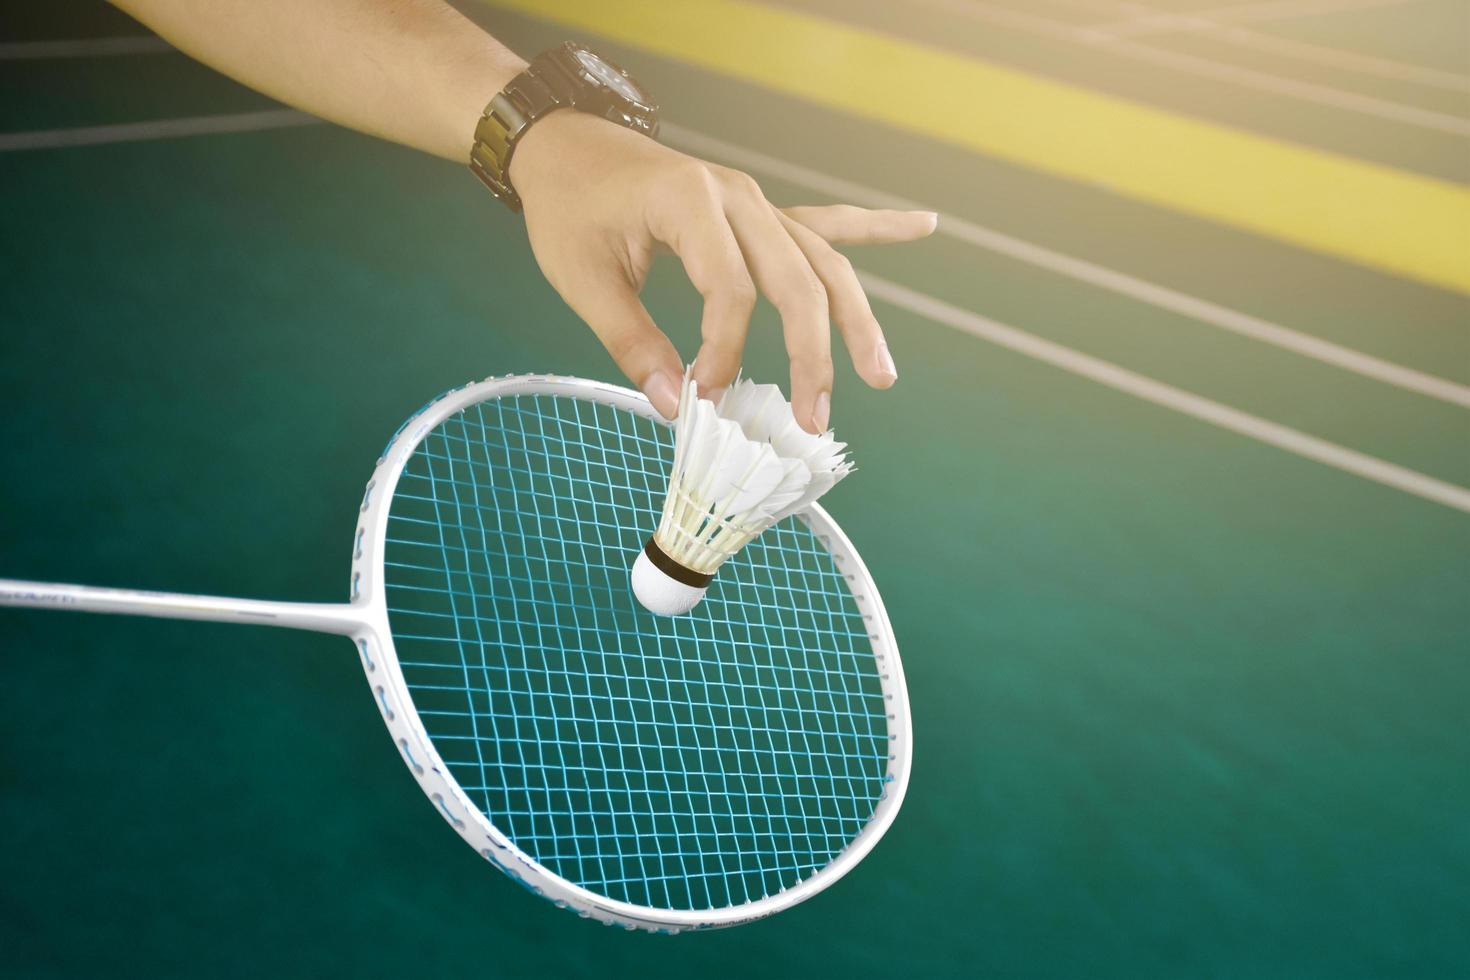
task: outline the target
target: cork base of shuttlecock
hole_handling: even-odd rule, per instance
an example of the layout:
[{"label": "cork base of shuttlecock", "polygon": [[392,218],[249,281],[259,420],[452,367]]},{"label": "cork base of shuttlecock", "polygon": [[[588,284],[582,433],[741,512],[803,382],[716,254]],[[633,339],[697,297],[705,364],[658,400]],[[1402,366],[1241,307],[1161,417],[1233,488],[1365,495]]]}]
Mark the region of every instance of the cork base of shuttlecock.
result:
[{"label": "cork base of shuttlecock", "polygon": [[695,572],[681,566],[662,551],[653,539],[649,540],[632,565],[631,582],[633,592],[643,606],[652,613],[663,616],[676,616],[690,611],[703,599],[712,576]]}]

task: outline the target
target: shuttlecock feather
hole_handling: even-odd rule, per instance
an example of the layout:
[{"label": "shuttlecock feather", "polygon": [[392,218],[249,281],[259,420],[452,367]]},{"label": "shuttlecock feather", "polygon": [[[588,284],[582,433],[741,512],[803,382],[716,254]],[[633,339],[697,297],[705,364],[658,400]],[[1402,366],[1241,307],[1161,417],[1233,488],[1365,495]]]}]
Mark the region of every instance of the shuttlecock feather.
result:
[{"label": "shuttlecock feather", "polygon": [[697,396],[691,375],[685,374],[675,429],[675,452],[659,526],[634,563],[631,579],[635,593],[646,609],[665,616],[686,612],[699,602],[718,568],[763,531],[786,517],[808,507],[852,470],[843,443],[836,442],[830,432],[815,436],[798,426],[790,405],[777,387],[740,380],[717,403]]}]

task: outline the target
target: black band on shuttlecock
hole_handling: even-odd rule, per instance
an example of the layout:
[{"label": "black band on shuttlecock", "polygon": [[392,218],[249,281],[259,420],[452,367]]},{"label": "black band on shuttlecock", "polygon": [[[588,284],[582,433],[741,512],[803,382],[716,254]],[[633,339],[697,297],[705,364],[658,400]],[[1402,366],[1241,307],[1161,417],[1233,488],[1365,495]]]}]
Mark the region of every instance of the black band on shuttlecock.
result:
[{"label": "black band on shuttlecock", "polygon": [[676,581],[692,587],[703,589],[713,580],[713,574],[703,574],[690,570],[665,554],[651,537],[646,544],[644,550],[650,561],[657,569]]}]

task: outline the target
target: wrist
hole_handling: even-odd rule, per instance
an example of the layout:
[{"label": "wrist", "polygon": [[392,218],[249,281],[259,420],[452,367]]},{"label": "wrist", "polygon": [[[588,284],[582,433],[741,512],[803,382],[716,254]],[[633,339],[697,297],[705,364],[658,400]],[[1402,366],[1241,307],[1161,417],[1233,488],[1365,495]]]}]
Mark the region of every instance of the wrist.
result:
[{"label": "wrist", "polygon": [[579,133],[597,133],[607,125],[651,136],[657,132],[657,107],[622,69],[581,45],[569,42],[541,53],[489,100],[477,123],[469,154],[470,169],[499,200],[516,212],[522,206],[515,176],[529,180],[543,168],[543,162],[558,163],[548,148],[564,144],[563,135],[575,146]]},{"label": "wrist", "polygon": [[545,183],[554,183],[562,179],[577,179],[577,171],[581,165],[581,148],[596,144],[603,136],[621,129],[614,124],[573,109],[558,109],[541,118],[523,134],[511,159],[508,171],[512,184],[523,197],[528,190]]}]

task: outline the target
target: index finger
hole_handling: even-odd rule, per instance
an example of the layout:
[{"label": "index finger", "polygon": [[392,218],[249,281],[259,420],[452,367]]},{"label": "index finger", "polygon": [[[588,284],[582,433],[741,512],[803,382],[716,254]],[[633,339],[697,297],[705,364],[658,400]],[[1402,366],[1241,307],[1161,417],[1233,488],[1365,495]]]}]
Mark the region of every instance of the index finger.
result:
[{"label": "index finger", "polygon": [[701,328],[702,343],[694,362],[694,377],[702,395],[732,384],[739,369],[750,320],[756,301],[756,290],[738,242],[722,209],[712,201],[709,208],[681,211],[664,241],[679,257],[691,282],[704,298]]}]

